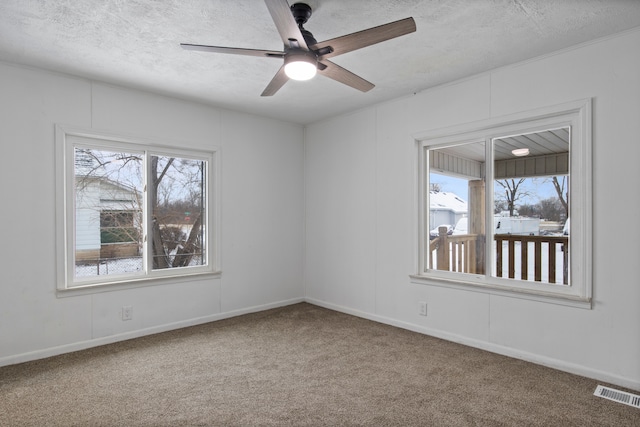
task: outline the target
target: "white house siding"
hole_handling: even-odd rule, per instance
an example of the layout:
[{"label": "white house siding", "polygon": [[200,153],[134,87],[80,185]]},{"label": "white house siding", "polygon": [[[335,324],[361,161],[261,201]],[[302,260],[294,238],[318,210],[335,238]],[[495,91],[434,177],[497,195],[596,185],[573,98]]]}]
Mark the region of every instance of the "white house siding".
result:
[{"label": "white house siding", "polygon": [[100,229],[99,225],[100,221],[100,213],[98,210],[91,208],[81,208],[76,210],[76,252],[99,251],[100,247]]},{"label": "white house siding", "polygon": [[[638,136],[640,132],[640,29],[520,64],[514,65],[311,125],[306,132],[305,165],[306,232],[305,281],[307,299],[318,304],[544,364],[640,390],[640,290],[637,267],[640,251],[638,240],[627,236],[640,236],[640,221],[626,221],[624,230],[618,232],[611,211],[616,205],[628,212],[640,212],[637,184],[640,180]],[[416,272],[416,238],[414,234],[417,212],[415,188],[416,147],[412,136],[433,130],[593,97],[593,202],[593,292],[595,297],[592,310],[489,294],[475,289],[469,291],[410,282],[409,275]],[[419,316],[419,301],[428,302],[428,316]]]},{"label": "white house siding", "polygon": [[[76,255],[76,259],[94,259],[99,256],[101,240],[100,233],[100,183],[95,180],[91,180],[83,185],[83,189],[80,196],[76,197],[76,229],[75,233]],[[80,179],[76,178],[77,182]]]},{"label": "white house siding", "polygon": [[76,244],[76,260],[96,259],[100,257],[101,241],[101,227],[100,216],[102,211],[107,210],[115,211],[120,210],[130,211],[137,207],[136,195],[134,191],[98,178],[84,178],[76,177],[77,182],[82,181],[82,185],[78,184],[81,189],[76,199],[76,232],[75,236]]},{"label": "white house siding", "polygon": [[139,199],[136,195],[136,191],[141,193],[141,189],[128,188],[105,180],[101,180],[99,192],[100,194],[100,200],[99,200],[102,210],[112,209],[113,210],[125,210],[129,211],[139,208]]}]

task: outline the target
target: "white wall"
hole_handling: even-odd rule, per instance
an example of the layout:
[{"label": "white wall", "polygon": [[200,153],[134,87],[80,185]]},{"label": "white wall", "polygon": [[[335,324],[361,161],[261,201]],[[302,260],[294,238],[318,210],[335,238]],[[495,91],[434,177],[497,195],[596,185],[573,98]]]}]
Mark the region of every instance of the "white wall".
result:
[{"label": "white wall", "polygon": [[[299,301],[303,299],[303,126],[238,113],[54,73],[0,63],[0,136],[3,164],[0,168],[1,198],[0,220],[2,240],[0,250],[0,366],[131,337]],[[221,179],[221,252],[222,276],[216,279],[195,279],[180,283],[62,297],[56,294],[54,123],[102,130],[125,135],[186,144],[194,148],[221,147]],[[133,321],[121,321],[120,311],[123,305],[133,305]]]},{"label": "white wall", "polygon": [[[638,184],[640,180],[640,50],[640,30],[505,68],[308,126],[305,143],[306,219],[305,287],[308,300],[325,306],[540,363],[640,390],[640,273],[637,267],[640,256],[640,222],[636,220],[640,207]],[[411,283],[408,274],[415,273],[414,244],[415,145],[410,135],[425,131],[583,99],[593,97],[594,302],[591,310],[462,290]],[[428,301],[428,316],[418,316],[418,301]],[[624,222],[616,212],[626,212]]]},{"label": "white wall", "polygon": [[[3,164],[0,168],[2,242],[0,256],[0,365],[13,363],[297,301],[302,299],[351,313],[640,389],[640,287],[636,268],[640,254],[639,196],[640,74],[640,30],[547,57],[506,68],[308,126],[304,135],[300,126],[0,62],[0,140]],[[487,294],[411,283],[408,275],[414,272],[414,147],[411,134],[589,97],[594,97],[594,307],[588,310]],[[222,147],[222,278],[64,297],[55,294],[55,219],[54,122],[186,144],[195,148]],[[133,305],[133,321],[119,320],[122,305]],[[418,316],[417,301],[428,301],[428,317]],[[632,217],[613,230],[620,209]]]}]

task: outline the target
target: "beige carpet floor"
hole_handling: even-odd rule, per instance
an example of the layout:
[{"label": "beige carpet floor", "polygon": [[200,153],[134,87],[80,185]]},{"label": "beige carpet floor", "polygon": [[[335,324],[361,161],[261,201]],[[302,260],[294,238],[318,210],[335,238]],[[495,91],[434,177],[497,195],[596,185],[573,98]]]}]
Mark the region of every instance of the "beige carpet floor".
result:
[{"label": "beige carpet floor", "polygon": [[399,426],[640,426],[640,410],[593,396],[596,381],[370,321],[303,303],[41,360],[0,368],[0,426]]}]

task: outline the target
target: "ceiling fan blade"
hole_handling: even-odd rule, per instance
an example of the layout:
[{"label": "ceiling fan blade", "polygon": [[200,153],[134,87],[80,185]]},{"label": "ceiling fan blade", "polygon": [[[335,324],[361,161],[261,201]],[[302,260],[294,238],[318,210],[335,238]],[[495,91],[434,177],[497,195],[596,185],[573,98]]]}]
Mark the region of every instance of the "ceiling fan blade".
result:
[{"label": "ceiling fan blade", "polygon": [[267,86],[261,95],[262,96],[271,96],[275,94],[289,79],[284,71],[284,64],[278,71],[271,81]]},{"label": "ceiling fan blade", "polygon": [[[321,50],[320,55],[323,58],[329,58],[394,38],[411,33],[416,31],[416,26],[413,18],[406,18],[401,20],[368,29],[347,35],[320,42],[310,48],[315,51]],[[328,46],[332,48],[324,55],[322,51],[327,50]]]},{"label": "ceiling fan blade", "polygon": [[286,0],[264,0],[278,31],[285,46],[290,47],[299,48],[308,52],[309,49],[299,28],[294,18],[289,5]]},{"label": "ceiling fan blade", "polygon": [[180,45],[183,49],[190,50],[230,54],[253,56],[271,57],[278,58],[284,58],[284,52],[277,51],[263,50],[251,49],[237,48],[213,46],[182,43]]},{"label": "ceiling fan blade", "polygon": [[318,66],[318,72],[323,75],[344,84],[361,91],[366,92],[372,89],[375,85],[349,71],[330,61],[326,60],[321,60],[320,63],[326,67]]}]

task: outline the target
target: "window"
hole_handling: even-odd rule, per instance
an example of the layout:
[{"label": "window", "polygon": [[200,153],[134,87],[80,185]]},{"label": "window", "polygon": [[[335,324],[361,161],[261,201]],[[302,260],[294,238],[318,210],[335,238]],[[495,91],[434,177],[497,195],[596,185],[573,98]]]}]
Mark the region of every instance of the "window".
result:
[{"label": "window", "polygon": [[416,281],[451,286],[474,286],[491,292],[526,295],[534,298],[580,306],[590,306],[591,288],[591,274],[588,268],[591,254],[590,100],[575,103],[417,136],[419,170],[418,195],[419,206],[418,237],[418,273],[412,276]]},{"label": "window", "polygon": [[58,127],[56,136],[59,195],[65,195],[58,200],[59,262],[58,288],[65,289],[147,280],[217,272],[215,231],[216,225],[214,180],[216,152],[171,148],[115,136]]}]

